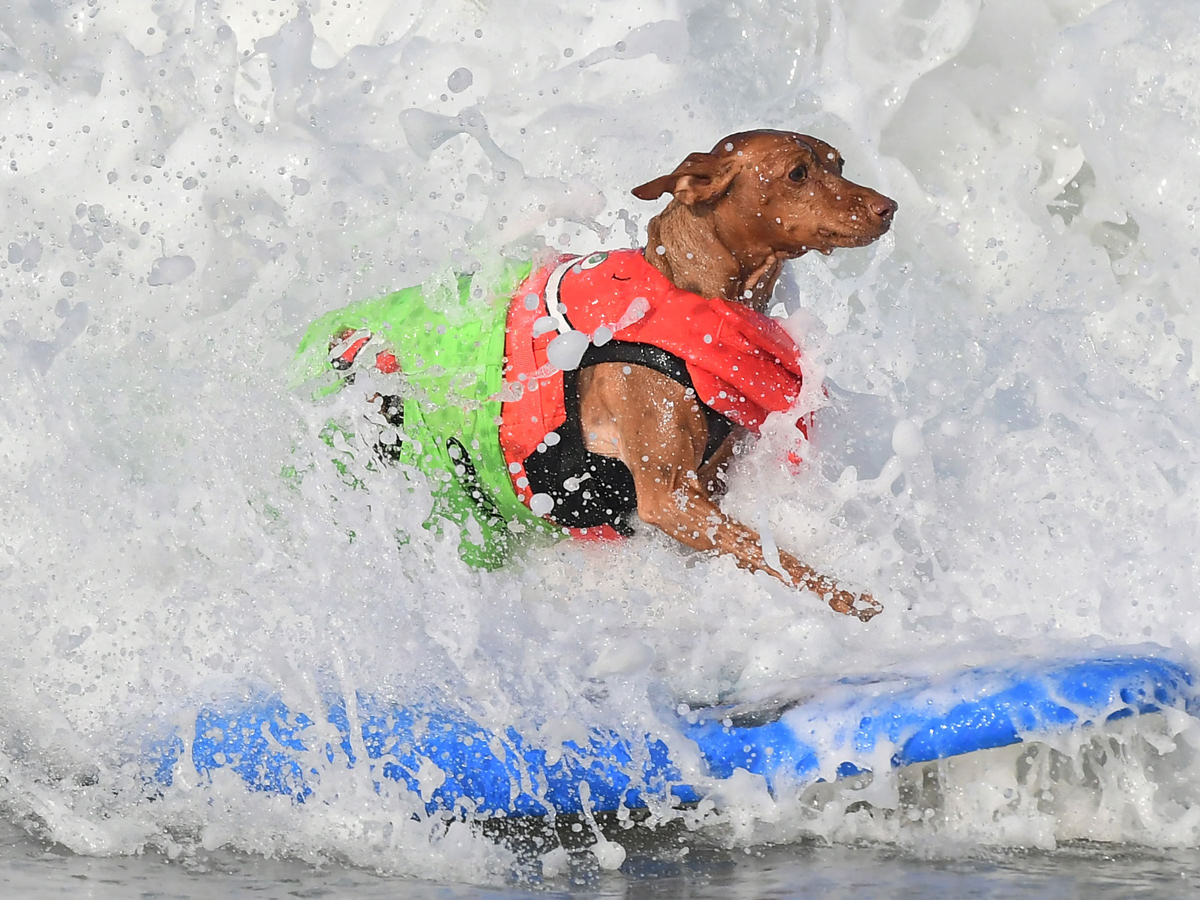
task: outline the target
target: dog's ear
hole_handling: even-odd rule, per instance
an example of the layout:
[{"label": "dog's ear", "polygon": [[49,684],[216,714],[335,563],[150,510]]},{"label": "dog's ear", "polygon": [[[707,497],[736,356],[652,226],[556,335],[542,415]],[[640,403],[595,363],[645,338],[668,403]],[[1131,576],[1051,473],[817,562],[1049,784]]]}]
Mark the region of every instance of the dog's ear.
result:
[{"label": "dog's ear", "polygon": [[737,168],[732,159],[711,153],[697,152],[690,154],[671,174],[658,177],[632,190],[632,194],[642,200],[654,200],[669,191],[675,198],[686,205],[708,202],[721,196],[728,190],[736,174]]}]

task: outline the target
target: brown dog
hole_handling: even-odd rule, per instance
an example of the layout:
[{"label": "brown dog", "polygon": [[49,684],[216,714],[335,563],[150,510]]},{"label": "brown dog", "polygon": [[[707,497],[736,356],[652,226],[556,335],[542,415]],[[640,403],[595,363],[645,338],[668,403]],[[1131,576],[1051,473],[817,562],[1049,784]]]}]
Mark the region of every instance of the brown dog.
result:
[{"label": "brown dog", "polygon": [[[823,141],[799,134],[762,130],[731,135],[718,143],[711,153],[692,153],[671,173],[633,189],[638,198],[650,201],[669,191],[674,199],[649,224],[645,258],[678,287],[705,297],[719,297],[764,311],[784,261],[814,250],[827,254],[836,248],[866,246],[888,231],[898,205],[891,199],[843,178],[841,154]],[[579,399],[583,434],[587,450],[621,460],[633,475],[639,516],[690,548],[731,554],[743,568],[766,571],[790,584],[800,584],[824,598],[834,610],[868,620],[883,609],[870,595],[853,595],[785,552],[779,551],[780,573],[765,562],[759,534],[724,514],[711,496],[711,474],[728,458],[737,435],[731,435],[705,468],[700,467],[708,437],[707,419],[684,386],[651,368],[602,362],[579,372]]]}]

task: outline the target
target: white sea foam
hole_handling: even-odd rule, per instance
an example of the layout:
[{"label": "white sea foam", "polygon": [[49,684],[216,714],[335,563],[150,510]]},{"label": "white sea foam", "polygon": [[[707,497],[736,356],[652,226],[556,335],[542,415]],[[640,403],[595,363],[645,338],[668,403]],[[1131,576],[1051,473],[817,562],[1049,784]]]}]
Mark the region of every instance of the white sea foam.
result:
[{"label": "white sea foam", "polygon": [[[220,846],[357,863],[432,877],[484,880],[503,874],[508,857],[464,826],[412,821],[419,799],[347,771],[328,805],[246,794],[228,773],[199,801],[183,779],[151,803],[129,761],[200,699],[260,684],[309,709],[329,682],[403,698],[456,697],[486,725],[521,724],[554,740],[600,720],[661,730],[663,695],[694,702],[816,673],[924,670],[992,659],[1150,641],[1195,658],[1198,528],[1194,285],[1200,275],[1199,28],[1190,0],[941,0],[888,4],[802,0],[773,4],[657,1],[576,8],[558,3],[121,3],[13,1],[0,10],[0,691],[0,772],[6,809],[81,853]],[[422,530],[431,500],[425,485],[394,470],[376,474],[369,493],[346,488],[316,436],[327,413],[286,390],[287,363],[308,321],[345,302],[421,281],[447,285],[454,268],[499,269],[499,257],[632,246],[655,209],[627,192],[725,134],[751,126],[815,132],[843,150],[849,175],[899,200],[895,231],[872,248],[793,262],[777,295],[828,381],[806,468],[796,477],[778,462],[791,437],[773,429],[734,465],[726,510],[769,525],[776,544],[883,600],[888,612],[866,626],[730,561],[689,558],[663,536],[647,531],[621,547],[560,544],[503,573],[474,573],[458,562],[453,535]],[[1170,716],[1023,762],[1021,749],[941,766],[935,792],[911,773],[773,799],[750,777],[719,786],[720,811],[687,814],[735,842],[808,833],[919,844],[1047,845],[1071,837],[1193,846],[1200,837],[1195,722]],[[617,865],[624,851],[601,844],[603,863]]]}]

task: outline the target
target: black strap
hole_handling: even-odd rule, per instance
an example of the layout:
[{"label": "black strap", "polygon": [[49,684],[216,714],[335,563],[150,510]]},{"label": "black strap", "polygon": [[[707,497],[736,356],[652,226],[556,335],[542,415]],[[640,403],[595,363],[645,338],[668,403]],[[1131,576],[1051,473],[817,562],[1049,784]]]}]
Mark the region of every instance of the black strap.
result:
[{"label": "black strap", "polygon": [[732,431],[732,422],[699,399],[686,364],[681,358],[655,345],[614,340],[600,346],[590,345],[583,355],[580,365],[580,369],[605,362],[621,362],[648,367],[663,374],[697,394],[697,403],[705,414],[708,434],[703,460],[706,464]]},{"label": "black strap", "polygon": [[588,451],[583,440],[578,393],[578,370],[564,371],[564,400],[566,419],[555,431],[559,441],[552,445],[543,443],[523,462],[530,491],[549,495],[555,501],[550,516],[559,525],[576,528],[591,528],[607,524],[626,537],[634,532],[628,516],[637,509],[636,489],[631,472],[620,460]]},{"label": "black strap", "polygon": [[[632,474],[622,461],[587,450],[583,439],[578,390],[579,369],[564,372],[564,400],[566,419],[555,432],[559,440],[553,445],[543,444],[523,462],[530,491],[549,495],[555,502],[550,515],[557,524],[567,527],[588,528],[608,524],[623,535],[633,534],[629,519],[637,507],[636,490]],[[619,362],[651,368],[694,390],[686,365],[681,359],[656,346],[627,342],[612,341],[600,346],[591,345],[581,360],[580,369],[605,362]],[[731,431],[733,423],[696,399],[705,414],[709,432],[703,461],[709,459]]]},{"label": "black strap", "polygon": [[[686,364],[682,359],[666,350],[651,344],[610,340],[602,345],[589,344],[581,359],[579,369],[605,362],[623,362],[644,366],[657,371],[693,391],[705,415],[708,433],[702,464],[710,459],[728,436],[732,429],[732,423],[699,399]],[[545,300],[548,310],[553,308],[568,330],[573,328],[560,297],[560,287],[555,287],[553,296],[547,296]],[[560,324],[560,333],[564,330]],[[578,404],[576,391],[576,409]]]}]

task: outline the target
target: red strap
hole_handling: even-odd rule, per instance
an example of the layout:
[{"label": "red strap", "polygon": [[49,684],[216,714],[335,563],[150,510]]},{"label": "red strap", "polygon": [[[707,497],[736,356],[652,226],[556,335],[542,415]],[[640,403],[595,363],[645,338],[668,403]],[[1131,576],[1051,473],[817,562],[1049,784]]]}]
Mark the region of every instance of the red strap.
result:
[{"label": "red strap", "polygon": [[[330,359],[330,363],[336,369],[344,371],[351,368],[358,354],[373,336],[368,332],[354,342],[341,354]],[[338,342],[349,338],[356,332],[352,329],[346,329],[335,338],[334,345]]]},{"label": "red strap", "polygon": [[384,350],[377,355],[375,366],[382,374],[393,374],[400,371],[401,368],[395,355],[389,350]]}]

